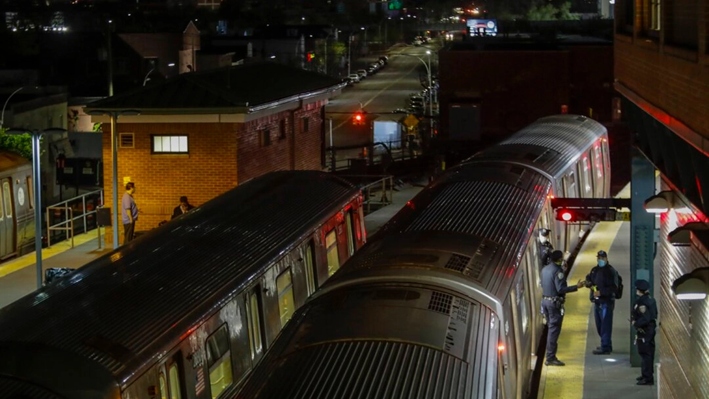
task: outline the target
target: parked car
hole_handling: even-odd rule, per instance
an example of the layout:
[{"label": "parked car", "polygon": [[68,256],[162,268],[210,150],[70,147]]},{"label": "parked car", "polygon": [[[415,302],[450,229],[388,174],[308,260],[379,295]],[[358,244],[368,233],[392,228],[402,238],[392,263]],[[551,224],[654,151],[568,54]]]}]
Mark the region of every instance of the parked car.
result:
[{"label": "parked car", "polygon": [[353,73],[353,74],[348,75],[347,79],[351,82],[354,83],[359,83],[360,81],[360,77],[357,73]]},{"label": "parked car", "polygon": [[368,76],[367,71],[364,69],[360,69],[356,71],[360,78],[360,80],[362,80]]}]

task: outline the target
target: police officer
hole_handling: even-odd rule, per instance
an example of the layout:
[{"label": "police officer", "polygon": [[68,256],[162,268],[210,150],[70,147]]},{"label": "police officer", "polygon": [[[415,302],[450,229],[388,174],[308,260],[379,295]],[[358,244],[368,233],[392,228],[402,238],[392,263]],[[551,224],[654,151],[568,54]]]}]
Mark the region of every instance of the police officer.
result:
[{"label": "police officer", "polygon": [[636,337],[636,342],[638,353],[641,358],[641,376],[637,378],[637,385],[654,385],[653,369],[655,346],[655,338],[656,320],[658,315],[656,301],[649,294],[650,285],[648,281],[644,280],[638,280],[635,282],[636,292],[638,298],[631,313],[631,321],[637,332]]},{"label": "police officer", "polygon": [[585,284],[580,280],[578,284],[571,287],[567,286],[565,273],[562,268],[563,260],[563,253],[558,250],[551,252],[550,262],[542,268],[541,279],[543,292],[542,303],[542,308],[547,318],[548,331],[547,340],[546,366],[564,366],[565,364],[556,358],[557,343],[561,330],[564,313],[564,303],[566,293],[578,291],[576,290]]},{"label": "police officer", "polygon": [[542,265],[543,266],[551,262],[551,253],[555,250],[549,240],[550,230],[545,228],[540,228],[538,240],[539,240],[539,246]]},{"label": "police officer", "polygon": [[594,304],[595,325],[601,340],[601,346],[597,347],[592,353],[596,355],[603,355],[612,353],[612,337],[613,317],[615,301],[615,295],[618,284],[618,279],[617,272],[608,262],[608,256],[606,252],[602,250],[597,252],[597,266],[593,267],[590,272],[586,277],[586,287],[591,288],[590,299]]}]

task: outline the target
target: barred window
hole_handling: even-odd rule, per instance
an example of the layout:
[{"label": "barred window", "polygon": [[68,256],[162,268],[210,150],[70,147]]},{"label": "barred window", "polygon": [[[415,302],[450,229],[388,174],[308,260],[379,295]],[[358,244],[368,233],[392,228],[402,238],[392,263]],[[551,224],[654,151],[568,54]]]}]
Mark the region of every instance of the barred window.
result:
[{"label": "barred window", "polygon": [[188,135],[151,135],[152,147],[152,154],[166,154],[168,153],[172,154],[176,153],[181,154],[189,154]]}]

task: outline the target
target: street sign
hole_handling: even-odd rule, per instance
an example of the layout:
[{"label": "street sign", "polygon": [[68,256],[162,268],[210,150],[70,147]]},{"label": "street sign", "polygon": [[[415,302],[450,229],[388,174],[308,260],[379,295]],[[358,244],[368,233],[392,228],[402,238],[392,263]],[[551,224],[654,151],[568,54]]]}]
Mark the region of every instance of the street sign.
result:
[{"label": "street sign", "polygon": [[419,123],[419,119],[410,113],[404,120],[403,122],[405,126],[409,128],[413,128],[417,126]]}]

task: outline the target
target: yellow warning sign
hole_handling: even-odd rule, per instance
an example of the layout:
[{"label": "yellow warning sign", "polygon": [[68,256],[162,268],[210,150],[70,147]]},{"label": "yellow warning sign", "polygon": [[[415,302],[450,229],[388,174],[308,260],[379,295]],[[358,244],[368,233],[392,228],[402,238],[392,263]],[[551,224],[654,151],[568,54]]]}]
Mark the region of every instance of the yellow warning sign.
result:
[{"label": "yellow warning sign", "polygon": [[409,114],[404,120],[403,122],[405,126],[409,127],[407,128],[412,128],[418,125],[419,121],[420,120],[413,115],[414,114]]}]

